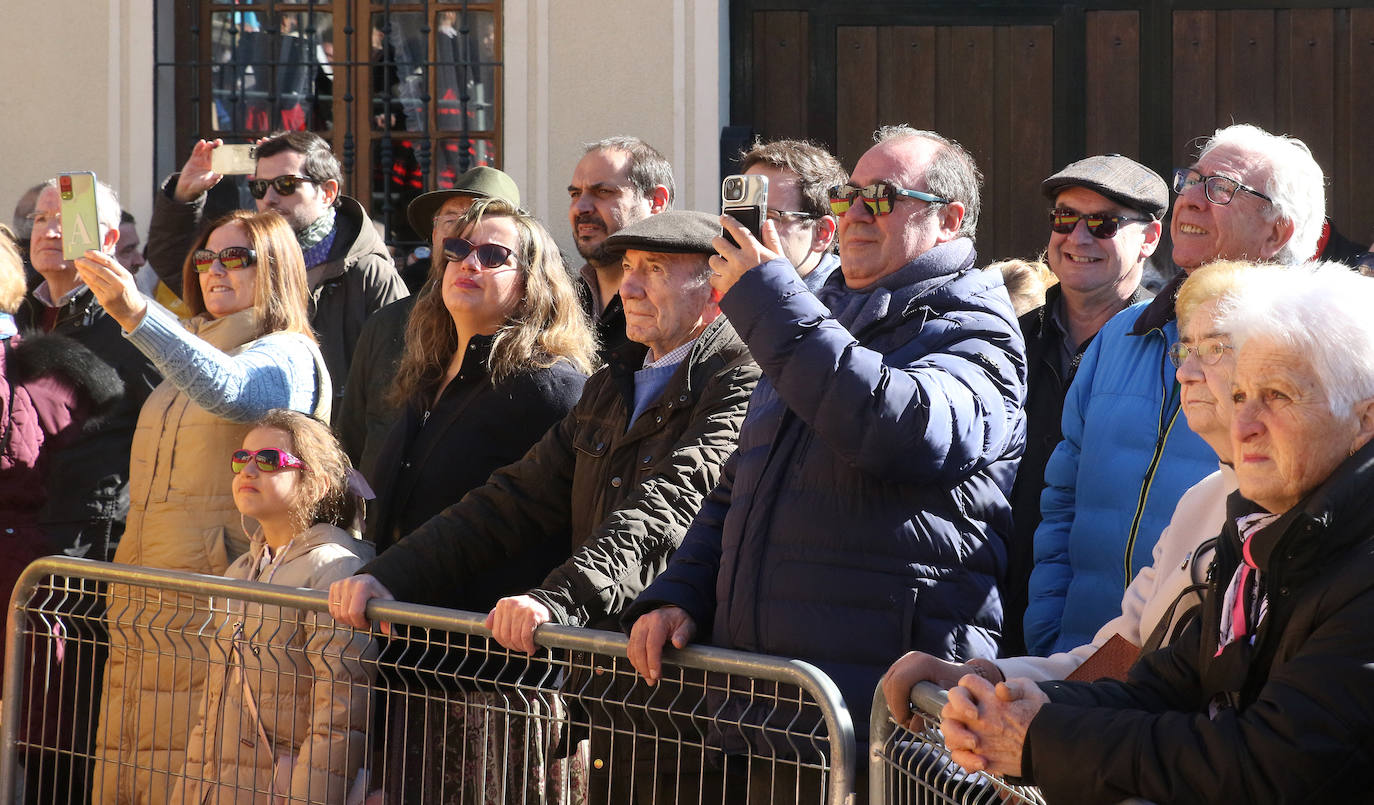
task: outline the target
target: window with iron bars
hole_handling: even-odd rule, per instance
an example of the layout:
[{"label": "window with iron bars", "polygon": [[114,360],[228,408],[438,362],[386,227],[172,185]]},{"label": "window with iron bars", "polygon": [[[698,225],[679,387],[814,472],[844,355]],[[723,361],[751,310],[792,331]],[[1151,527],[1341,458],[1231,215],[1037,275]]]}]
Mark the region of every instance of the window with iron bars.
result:
[{"label": "window with iron bars", "polygon": [[158,137],[175,140],[156,144],[163,173],[180,167],[197,138],[221,138],[227,143],[249,143],[275,130],[312,130],[329,140],[344,169],[345,193],[355,197],[384,228],[388,243],[418,243],[404,216],[408,201],[428,190],[449,187],[462,172],[477,165],[500,166],[502,49],[500,2],[393,2],[389,0],[160,0],[157,30],[156,92],[159,102]]}]

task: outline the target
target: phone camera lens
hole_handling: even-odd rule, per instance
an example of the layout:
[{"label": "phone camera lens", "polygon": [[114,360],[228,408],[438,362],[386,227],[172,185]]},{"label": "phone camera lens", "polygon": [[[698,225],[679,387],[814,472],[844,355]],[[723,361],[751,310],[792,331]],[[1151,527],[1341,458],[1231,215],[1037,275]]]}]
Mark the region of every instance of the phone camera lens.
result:
[{"label": "phone camera lens", "polygon": [[742,181],[736,178],[731,178],[726,181],[725,188],[726,197],[732,200],[737,200],[742,198]]}]

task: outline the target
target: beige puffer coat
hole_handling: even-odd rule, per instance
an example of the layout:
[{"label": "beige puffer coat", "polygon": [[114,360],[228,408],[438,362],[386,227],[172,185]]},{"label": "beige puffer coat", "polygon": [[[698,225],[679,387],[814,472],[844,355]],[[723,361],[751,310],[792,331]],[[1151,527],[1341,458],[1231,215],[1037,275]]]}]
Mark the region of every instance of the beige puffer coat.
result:
[{"label": "beige puffer coat", "polygon": [[[248,803],[268,801],[278,769],[291,771],[275,779],[279,801],[341,804],[362,763],[375,648],[367,634],[336,626],[328,614],[234,601],[214,601],[217,640],[198,723],[188,738],[185,767],[172,792],[172,803]],[[352,575],[373,556],[372,546],[335,527],[319,523],[297,537],[270,561],[266,561],[260,531],[250,550],[231,565],[227,577],[295,587],[326,589],[332,582]]]},{"label": "beige puffer coat", "polygon": [[[167,802],[168,776],[182,766],[187,736],[200,698],[215,632],[205,598],[160,593],[157,589],[110,585],[106,618],[110,636],[96,743],[92,802],[108,804]],[[113,559],[119,563],[217,575],[225,573],[231,559],[249,546],[232,498],[228,456],[240,446],[252,423],[234,422],[205,411],[169,381],[164,381],[146,400],[137,423],[130,460],[130,510],[127,529]],[[228,354],[237,354],[262,334],[257,312],[247,310],[217,319],[195,319],[185,325],[194,335]]]}]

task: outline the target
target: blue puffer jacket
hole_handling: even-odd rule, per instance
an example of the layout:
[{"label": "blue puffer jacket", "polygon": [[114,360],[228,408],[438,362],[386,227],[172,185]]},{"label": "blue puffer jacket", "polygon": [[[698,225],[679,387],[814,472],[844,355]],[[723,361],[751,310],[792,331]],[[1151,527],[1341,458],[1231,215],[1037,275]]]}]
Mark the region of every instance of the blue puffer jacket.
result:
[{"label": "blue puffer jacket", "polygon": [[1002,618],[997,585],[1004,571],[1010,523],[1009,488],[1024,441],[1025,348],[1000,276],[974,269],[972,243],[962,240],[933,249],[940,273],[918,260],[883,280],[870,294],[847,293],[838,271],[821,292],[838,316],[807,291],[784,261],[772,261],[745,274],[720,303],[764,371],[741,429],[740,444],[669,567],[637,600],[624,622],[666,603],[686,608],[700,627],[698,639],[722,647],[800,658],[816,664],[837,682],[853,714],[856,732],[863,736],[874,687],[889,662],[912,648],[950,659],[994,656]]},{"label": "blue puffer jacket", "polygon": [[1178,337],[1172,302],[1184,275],[1180,274],[1152,302],[1133,305],[1108,321],[1084,355],[1065,400],[1062,424],[1064,438],[1048,461],[1041,503],[1043,519],[1035,535],[1035,564],[1029,581],[1029,603],[1024,620],[1027,650],[1043,656],[1089,643],[1103,623],[1119,615],[1124,588],[1142,567],[1151,563],[1153,547],[1185,490],[1216,469],[1216,453],[1189,428],[1180,410],[1180,388],[1166,350]]}]

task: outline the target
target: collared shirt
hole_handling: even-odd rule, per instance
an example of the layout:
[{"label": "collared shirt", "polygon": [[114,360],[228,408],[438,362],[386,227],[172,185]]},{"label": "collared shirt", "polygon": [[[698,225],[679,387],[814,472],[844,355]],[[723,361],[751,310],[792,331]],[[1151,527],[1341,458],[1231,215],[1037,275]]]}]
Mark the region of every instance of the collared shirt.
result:
[{"label": "collared shirt", "polygon": [[48,282],[45,278],[39,285],[35,287],[32,293],[33,297],[49,308],[60,308],[68,304],[87,287],[85,283],[79,280],[73,288],[56,301],[52,300],[50,287]]},{"label": "collared shirt", "polygon": [[662,392],[675,372],[677,365],[687,358],[697,339],[694,338],[668,352],[657,360],[650,360],[651,353],[646,353],[642,368],[634,373],[634,408],[628,421],[628,426],[632,426],[635,421]]}]

